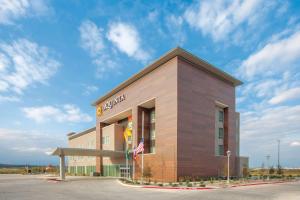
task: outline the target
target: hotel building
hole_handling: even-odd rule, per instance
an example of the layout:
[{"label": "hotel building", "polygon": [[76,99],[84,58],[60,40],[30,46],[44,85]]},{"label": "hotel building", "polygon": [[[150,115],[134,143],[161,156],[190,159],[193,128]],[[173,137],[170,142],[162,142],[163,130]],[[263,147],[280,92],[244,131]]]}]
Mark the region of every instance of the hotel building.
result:
[{"label": "hotel building", "polygon": [[[80,133],[68,133],[69,148],[94,149],[100,152],[94,156],[70,156],[68,163],[70,173],[87,174],[94,171],[106,176],[122,176],[122,170],[126,165],[125,153],[126,149],[130,150],[138,145],[142,138],[144,138],[144,170],[151,171],[151,179],[159,181],[177,181],[180,177],[189,176],[196,177],[227,176],[227,162],[226,151],[231,150],[230,163],[230,176],[240,176],[241,167],[239,151],[239,113],[236,112],[235,87],[240,86],[242,82],[205,61],[180,48],[175,48],[97,100],[92,104],[95,108],[96,114],[96,127]],[[134,163],[130,157],[128,163],[132,175],[136,178],[141,178],[141,155],[139,155]],[[127,143],[124,137],[124,131],[130,131]]]}]

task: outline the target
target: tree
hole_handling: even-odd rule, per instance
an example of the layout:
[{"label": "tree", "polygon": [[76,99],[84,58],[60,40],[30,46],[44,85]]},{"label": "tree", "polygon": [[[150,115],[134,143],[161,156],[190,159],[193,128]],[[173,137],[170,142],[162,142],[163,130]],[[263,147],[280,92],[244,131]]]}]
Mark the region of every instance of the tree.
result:
[{"label": "tree", "polygon": [[281,166],[279,165],[277,170],[277,174],[281,175],[282,173],[283,175],[283,171]]},{"label": "tree", "polygon": [[271,174],[271,175],[275,173],[275,170],[273,166],[271,166],[269,170],[269,174]]}]

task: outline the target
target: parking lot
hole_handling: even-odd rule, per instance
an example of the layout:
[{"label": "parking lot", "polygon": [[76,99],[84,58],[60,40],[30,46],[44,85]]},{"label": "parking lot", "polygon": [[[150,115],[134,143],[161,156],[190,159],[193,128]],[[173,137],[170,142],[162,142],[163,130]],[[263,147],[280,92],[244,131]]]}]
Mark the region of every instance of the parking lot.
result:
[{"label": "parking lot", "polygon": [[208,200],[212,199],[219,200],[231,200],[250,199],[299,200],[300,198],[300,182],[289,183],[269,185],[251,186],[235,188],[194,191],[178,190],[150,189],[131,187],[122,185],[115,179],[103,179],[95,178],[73,179],[63,182],[50,181],[40,176],[28,175],[0,175],[0,200],[39,200],[43,199],[52,200],[65,200],[69,199],[76,200],[88,199],[121,200],[129,200],[141,199],[145,200],[176,199],[203,199]]}]

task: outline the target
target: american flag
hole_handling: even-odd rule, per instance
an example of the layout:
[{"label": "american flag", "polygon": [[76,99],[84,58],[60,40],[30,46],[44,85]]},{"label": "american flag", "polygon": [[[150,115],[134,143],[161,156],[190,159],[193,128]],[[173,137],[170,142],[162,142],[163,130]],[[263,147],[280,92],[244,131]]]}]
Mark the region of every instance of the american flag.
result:
[{"label": "american flag", "polygon": [[133,154],[134,154],[134,158],[136,161],[138,153],[145,151],[144,150],[144,142],[143,138],[142,138],[138,146],[134,149]]}]

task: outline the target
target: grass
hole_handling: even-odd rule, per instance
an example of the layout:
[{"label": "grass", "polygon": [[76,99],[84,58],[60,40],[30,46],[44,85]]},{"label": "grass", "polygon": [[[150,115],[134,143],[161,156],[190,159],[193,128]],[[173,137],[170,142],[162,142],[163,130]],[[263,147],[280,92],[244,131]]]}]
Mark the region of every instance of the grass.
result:
[{"label": "grass", "polygon": [[22,174],[26,173],[26,172],[25,168],[0,168],[0,174]]}]

